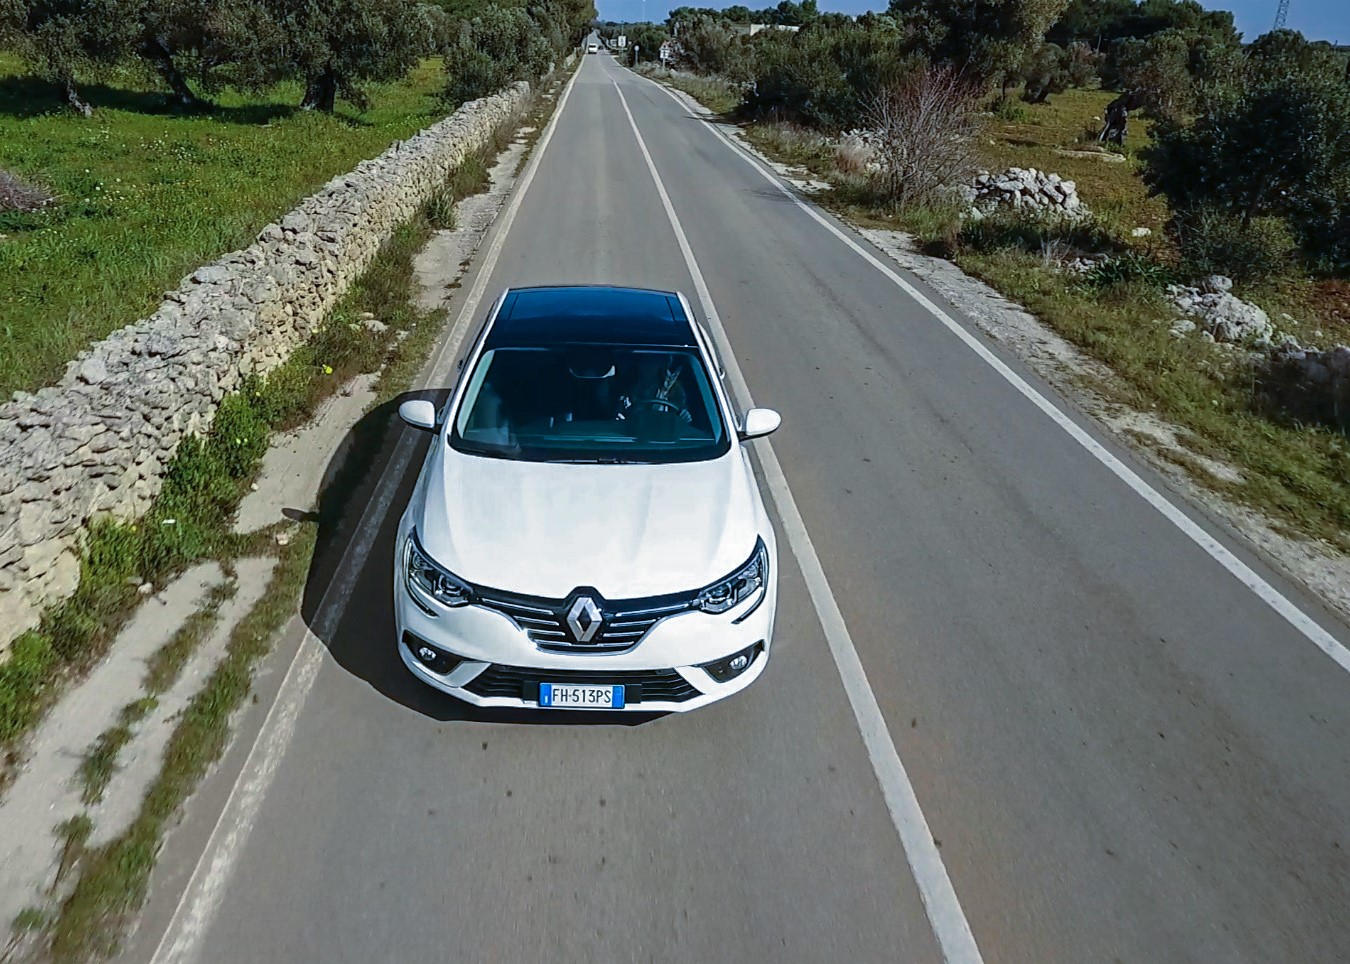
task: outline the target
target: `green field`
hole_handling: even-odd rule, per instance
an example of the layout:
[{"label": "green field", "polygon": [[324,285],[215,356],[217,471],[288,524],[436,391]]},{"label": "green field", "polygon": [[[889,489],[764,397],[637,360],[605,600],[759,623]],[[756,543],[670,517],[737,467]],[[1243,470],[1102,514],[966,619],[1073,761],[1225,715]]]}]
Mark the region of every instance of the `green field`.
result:
[{"label": "green field", "polygon": [[299,111],[300,88],[283,85],[261,96],[220,95],[216,112],[178,115],[167,107],[162,93],[133,78],[82,88],[96,113],[87,120],[62,107],[53,87],[22,76],[22,64],[0,52],[0,166],[56,193],[60,202],[36,215],[0,214],[0,399],[56,381],[66,363],[88,344],[153,311],[163,294],[199,265],[249,243],[258,231],[324,182],[444,116],[438,97],[444,81],[440,61],[425,61],[405,81],[371,90],[371,109],[362,113],[344,105],[332,116]]}]

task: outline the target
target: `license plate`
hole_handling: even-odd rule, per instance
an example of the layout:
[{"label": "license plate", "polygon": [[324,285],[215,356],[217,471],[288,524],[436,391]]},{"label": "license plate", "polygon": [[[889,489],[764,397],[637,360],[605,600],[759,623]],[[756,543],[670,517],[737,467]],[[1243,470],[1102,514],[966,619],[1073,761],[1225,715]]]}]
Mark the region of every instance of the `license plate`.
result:
[{"label": "license plate", "polygon": [[539,688],[539,706],[549,708],[584,709],[623,709],[625,704],[624,686],[594,685],[578,685],[541,682]]}]

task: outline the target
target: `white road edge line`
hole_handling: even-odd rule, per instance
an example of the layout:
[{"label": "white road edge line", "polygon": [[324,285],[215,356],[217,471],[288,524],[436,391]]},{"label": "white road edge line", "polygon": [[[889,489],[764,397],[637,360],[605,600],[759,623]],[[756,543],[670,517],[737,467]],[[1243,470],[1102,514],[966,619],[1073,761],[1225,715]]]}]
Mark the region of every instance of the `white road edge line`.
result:
[{"label": "white road edge line", "polygon": [[[153,964],[175,964],[194,960],[229,881],[242,846],[252,830],[264,798],[292,738],[301,709],[323,663],[324,645],[313,630],[307,630],[205,847],[152,958]],[[320,632],[329,638],[341,620],[352,590],[415,450],[415,438],[405,431],[382,472],[375,493],[359,521],[357,538],[348,546],[334,578],[319,603],[317,621]],[[525,195],[528,191],[580,71],[572,75],[513,195],[481,264],[479,272],[447,338],[426,369],[425,383],[434,383],[462,343]]]},{"label": "white road edge line", "polygon": [[[895,284],[946,327],[1006,381],[1064,430],[1069,436],[1285,620],[1346,671],[1350,673],[1350,650],[1270,583],[1241,560],[1070,418],[1067,414],[1004,363],[972,334],[890,267],[810,206],[716,125],[708,125],[717,137],[787,198]],[[642,77],[673,99],[689,116],[704,120],[668,88]]]},{"label": "white road edge line", "polygon": [[[950,964],[980,964],[983,960],[904,766],[899,755],[807,529],[772,446],[765,439],[756,443],[756,451],[794,556],[799,565],[837,667],[867,751],[943,957]],[[611,76],[680,248],[705,315],[722,348],[724,366],[743,405],[753,407],[751,395],[692,249],[618,82]]]}]

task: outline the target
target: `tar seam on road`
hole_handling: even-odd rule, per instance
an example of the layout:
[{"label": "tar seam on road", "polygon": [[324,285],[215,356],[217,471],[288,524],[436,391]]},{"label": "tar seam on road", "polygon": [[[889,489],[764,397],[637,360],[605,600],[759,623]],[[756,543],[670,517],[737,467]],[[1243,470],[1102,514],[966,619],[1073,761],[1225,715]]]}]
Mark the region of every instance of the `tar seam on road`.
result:
[{"label": "tar seam on road", "polygon": [[[313,629],[308,629],[300,645],[235,784],[153,956],[153,964],[176,964],[193,960],[224,892],[243,844],[252,830],[262,803],[292,737],[302,707],[323,663],[323,645]],[[363,512],[355,541],[345,550],[337,574],[320,601],[316,619],[319,631],[328,638],[341,620],[354,583],[387,514],[417,443],[411,432],[403,432],[380,477],[374,497]],[[510,228],[538,168],[579,72],[572,75],[503,216],[453,328],[426,370],[426,383],[434,380],[463,341]]]},{"label": "tar seam on road", "polygon": [[[798,562],[855,717],[869,757],[943,957],[950,964],[980,964],[982,957],[920,805],[805,525],[772,446],[762,439],[755,448],[794,556]],[[743,406],[753,407],[752,397],[689,242],[619,84],[611,77],[677,240],[706,317],[723,350],[724,365]]]},{"label": "tar seam on road", "polygon": [[[814,209],[717,127],[710,125],[712,132],[737,155],[792,202],[900,288],[940,322],[1023,396],[1050,418],[1076,442],[1293,627],[1344,669],[1350,673],[1350,650],[1300,608],[1108,450],[1051,401],[998,358],[988,347],[896,272]],[[700,117],[664,85],[649,81],[670,97],[691,117]]]}]

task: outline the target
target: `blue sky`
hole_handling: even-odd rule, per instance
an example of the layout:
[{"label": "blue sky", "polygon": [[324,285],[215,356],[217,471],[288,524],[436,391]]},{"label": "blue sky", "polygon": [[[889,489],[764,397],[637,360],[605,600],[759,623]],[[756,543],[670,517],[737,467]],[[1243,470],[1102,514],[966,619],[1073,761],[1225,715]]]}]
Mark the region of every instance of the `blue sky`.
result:
[{"label": "blue sky", "polygon": [[[1343,44],[1350,44],[1350,0],[1291,0],[1287,26],[1302,32],[1311,39],[1329,40]],[[1249,41],[1269,30],[1272,24],[1278,0],[1201,0],[1203,5],[1212,9],[1228,9],[1234,12],[1238,28]],[[640,19],[644,6],[643,0],[596,0],[602,18],[623,21]],[[666,0],[645,0],[646,19],[663,20],[669,8],[684,5],[706,5],[720,7],[736,1],[716,2],[689,0],[673,2]],[[856,13],[871,9],[885,9],[886,3],[863,0],[820,0],[820,9]],[[753,9],[771,5],[770,0],[755,2],[741,1]]]}]

